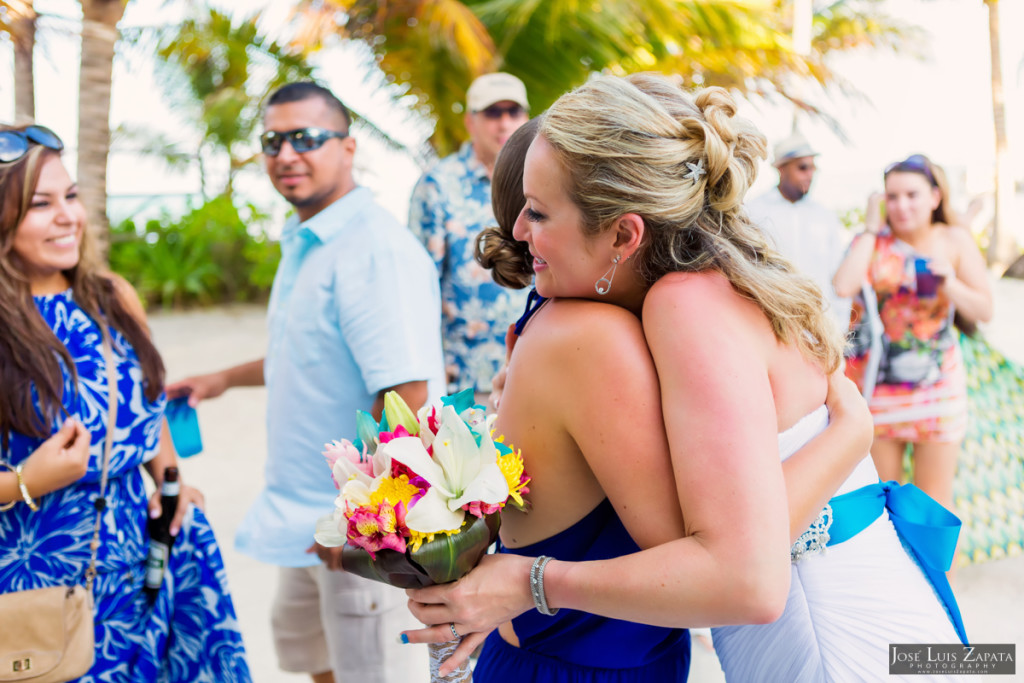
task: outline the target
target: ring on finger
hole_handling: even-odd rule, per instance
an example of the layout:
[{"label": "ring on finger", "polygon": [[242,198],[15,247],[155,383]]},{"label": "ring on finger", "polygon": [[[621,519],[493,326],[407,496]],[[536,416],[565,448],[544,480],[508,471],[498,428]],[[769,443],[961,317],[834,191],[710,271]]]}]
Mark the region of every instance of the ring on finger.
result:
[{"label": "ring on finger", "polygon": [[459,639],[460,637],[455,627],[455,626],[454,622],[450,623],[450,629],[454,639]]}]

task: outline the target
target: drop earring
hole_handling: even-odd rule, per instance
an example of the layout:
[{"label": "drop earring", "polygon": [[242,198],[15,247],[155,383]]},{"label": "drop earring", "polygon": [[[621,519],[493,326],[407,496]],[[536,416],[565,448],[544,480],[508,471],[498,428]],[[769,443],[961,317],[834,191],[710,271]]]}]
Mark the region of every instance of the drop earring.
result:
[{"label": "drop earring", "polygon": [[621,259],[621,254],[617,254],[614,258],[612,267],[595,283],[595,289],[598,295],[605,295],[610,291],[618,264]]}]

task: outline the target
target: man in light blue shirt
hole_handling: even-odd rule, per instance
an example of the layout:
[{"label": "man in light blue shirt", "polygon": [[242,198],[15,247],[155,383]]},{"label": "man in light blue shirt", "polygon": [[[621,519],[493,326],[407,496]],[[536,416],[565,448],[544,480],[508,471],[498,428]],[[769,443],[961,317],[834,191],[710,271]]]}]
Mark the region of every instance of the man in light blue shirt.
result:
[{"label": "man in light blue shirt", "polygon": [[309,82],[283,86],[268,99],[261,140],[268,174],[276,189],[296,208],[282,235],[282,258],[273,285],[268,316],[269,344],[266,358],[169,385],[168,395],[191,395],[190,403],[217,396],[230,387],[265,384],[268,388],[266,485],[237,531],[236,545],[241,552],[282,568],[273,611],[273,632],[282,669],[311,674],[316,683],[357,680],[390,683],[425,679],[428,672],[426,653],[396,644],[399,631],[414,626],[402,591],[340,571],[340,549],[321,548],[312,542],[316,519],[331,512],[337,492],[321,452],[326,441],[354,437],[356,409],[369,410],[379,419],[386,391],[396,390],[413,409],[445,391],[440,330],[440,293],[433,263],[419,242],[352,179],[355,140],[348,136],[350,121],[346,108],[329,91]]}]

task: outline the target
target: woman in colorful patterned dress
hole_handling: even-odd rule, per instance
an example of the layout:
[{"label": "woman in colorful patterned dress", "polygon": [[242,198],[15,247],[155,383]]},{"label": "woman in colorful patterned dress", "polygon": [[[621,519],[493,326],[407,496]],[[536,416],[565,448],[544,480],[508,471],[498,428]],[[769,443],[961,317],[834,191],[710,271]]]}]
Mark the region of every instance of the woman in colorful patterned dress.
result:
[{"label": "woman in colorful patterned dress", "polygon": [[838,296],[856,296],[866,281],[874,293],[865,310],[876,312],[882,340],[873,352],[861,347],[847,363],[847,373],[860,384],[869,383],[870,405],[875,424],[875,438],[871,452],[882,480],[902,480],[904,451],[909,443],[913,450],[915,484],[945,506],[952,509],[954,475],[967,421],[967,390],[964,366],[953,322],[954,311],[970,322],[988,321],[992,314],[992,295],[982,255],[968,230],[958,227],[949,207],[947,184],[942,170],[920,154],[889,166],[884,173],[885,194],[874,193],[868,203],[864,231],[855,238],[833,281]]},{"label": "woman in colorful patterned dress", "polygon": [[[127,281],[99,269],[93,237],[84,227],[85,212],[59,155],[64,145],[54,133],[40,126],[0,128],[0,385],[0,459],[8,465],[0,476],[0,593],[59,585],[82,584],[89,559],[108,421],[109,392],[102,340],[105,329],[110,334],[118,401],[116,432],[110,456],[94,583],[95,661],[81,681],[251,681],[219,551],[210,526],[201,511],[202,496],[192,487],[182,486],[179,507],[170,529],[176,538],[159,595],[152,600],[142,591],[149,541],[146,519],[159,512],[159,494],[148,503],[142,473],[145,468],[159,490],[165,467],[177,465],[164,417],[163,364],[149,337],[140,301]],[[9,469],[20,468],[22,487]]]}]

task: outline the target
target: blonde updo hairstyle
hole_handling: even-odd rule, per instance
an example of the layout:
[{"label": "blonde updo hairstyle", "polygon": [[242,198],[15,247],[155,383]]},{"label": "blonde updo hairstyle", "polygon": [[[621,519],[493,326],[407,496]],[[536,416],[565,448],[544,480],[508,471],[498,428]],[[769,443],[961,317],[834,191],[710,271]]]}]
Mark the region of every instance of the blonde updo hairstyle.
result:
[{"label": "blonde updo hairstyle", "polygon": [[[792,343],[829,373],[838,367],[842,346],[840,333],[825,311],[824,296],[811,279],[797,274],[793,266],[768,244],[763,233],[747,218],[742,203],[756,177],[758,160],[766,157],[765,137],[748,121],[736,116],[736,102],[723,88],[711,87],[691,96],[667,78],[654,74],[636,74],[625,77],[599,76],[560,98],[544,115],[539,132],[552,147],[567,176],[566,191],[581,211],[584,234],[595,235],[607,230],[624,214],[635,213],[645,221],[645,236],[634,257],[638,273],[651,285],[667,273],[715,270],[727,278],[737,292],[755,302],[769,319],[776,337],[783,343]],[[707,173],[692,172],[699,164]]]}]

